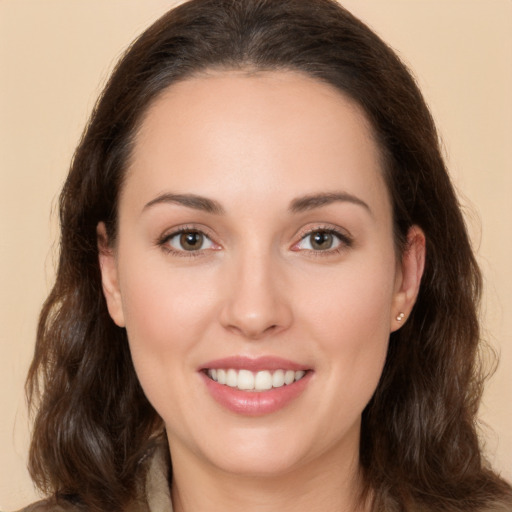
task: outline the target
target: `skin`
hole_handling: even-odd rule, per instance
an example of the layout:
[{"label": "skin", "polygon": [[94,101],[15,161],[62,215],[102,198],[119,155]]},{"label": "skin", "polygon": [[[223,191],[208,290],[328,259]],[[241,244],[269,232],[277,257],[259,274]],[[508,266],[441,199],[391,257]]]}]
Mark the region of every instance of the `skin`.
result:
[{"label": "skin", "polygon": [[[424,237],[419,227],[410,228],[406,253],[397,256],[393,239],[391,206],[371,128],[360,109],[336,89],[295,72],[248,72],[211,72],[171,86],[153,103],[140,126],[119,204],[119,234],[115,244],[109,244],[103,223],[97,226],[104,291],[112,319],[127,330],[134,365],[144,391],[166,425],[173,462],[172,496],[175,510],[326,511],[355,510],[360,485],[358,452],[361,414],[377,386],[385,360],[389,334],[405,322],[415,300],[424,266]],[[303,393],[287,406],[270,414],[254,417],[234,413],[219,405],[209,394],[198,369],[208,361],[235,355],[281,357],[309,367],[311,377]],[[163,200],[161,194],[192,194],[216,201],[223,214]],[[200,230],[208,236],[199,250],[185,251],[178,236],[168,237],[181,228]],[[298,211],[289,208],[298,197],[343,193],[346,197]],[[324,236],[326,230],[340,231],[329,246],[312,246],[311,231]],[[396,318],[401,311],[406,317],[400,323]]]}]

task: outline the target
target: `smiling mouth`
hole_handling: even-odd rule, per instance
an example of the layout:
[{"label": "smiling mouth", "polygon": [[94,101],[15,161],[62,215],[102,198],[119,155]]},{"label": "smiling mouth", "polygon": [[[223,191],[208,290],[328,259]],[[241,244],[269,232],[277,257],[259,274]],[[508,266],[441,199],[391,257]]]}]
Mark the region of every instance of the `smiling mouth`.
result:
[{"label": "smiling mouth", "polygon": [[271,371],[265,370],[254,372],[244,369],[224,369],[206,369],[205,372],[210,379],[220,384],[244,391],[252,391],[259,392],[290,385],[300,380],[306,375],[307,371],[301,370],[296,371],[290,370],[279,369]]}]

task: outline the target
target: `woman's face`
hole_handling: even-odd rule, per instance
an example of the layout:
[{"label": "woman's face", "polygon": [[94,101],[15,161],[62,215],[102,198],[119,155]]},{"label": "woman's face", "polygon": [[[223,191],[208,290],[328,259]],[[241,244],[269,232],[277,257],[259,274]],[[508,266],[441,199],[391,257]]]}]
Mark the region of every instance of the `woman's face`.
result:
[{"label": "woman's face", "polygon": [[104,247],[104,225],[99,226],[103,280],[110,313],[117,324],[126,327],[135,368],[146,395],[165,423],[175,466],[182,461],[212,469],[255,475],[275,474],[314,465],[325,471],[328,464],[357,464],[361,413],[377,386],[385,362],[389,333],[400,326],[396,316],[411,311],[422,269],[418,229],[403,260],[394,251],[391,207],[376,146],[364,115],[351,101],[329,86],[292,72],[255,73],[215,72],[173,85],[150,107],[138,133],[119,203],[119,235],[113,252]]}]

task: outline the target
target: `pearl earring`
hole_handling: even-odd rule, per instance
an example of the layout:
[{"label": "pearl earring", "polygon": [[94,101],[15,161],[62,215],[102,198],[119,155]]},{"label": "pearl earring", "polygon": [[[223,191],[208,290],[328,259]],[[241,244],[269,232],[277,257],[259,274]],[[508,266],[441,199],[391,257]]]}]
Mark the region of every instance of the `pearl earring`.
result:
[{"label": "pearl earring", "polygon": [[401,312],[397,315],[396,319],[399,323],[400,322],[404,319],[405,315],[403,312]]}]

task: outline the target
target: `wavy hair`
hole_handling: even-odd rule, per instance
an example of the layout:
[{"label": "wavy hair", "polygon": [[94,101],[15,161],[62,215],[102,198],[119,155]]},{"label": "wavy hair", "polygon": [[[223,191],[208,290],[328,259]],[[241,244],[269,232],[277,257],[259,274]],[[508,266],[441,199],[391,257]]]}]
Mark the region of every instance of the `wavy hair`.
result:
[{"label": "wavy hair", "polygon": [[392,201],[395,239],[399,252],[404,250],[408,228],[416,223],[426,234],[426,266],[417,302],[405,325],[391,335],[387,360],[378,388],[363,413],[360,455],[367,496],[373,496],[373,511],[479,511],[510,498],[510,487],[488,469],[481,455],[476,428],[476,415],[482,391],[483,373],[478,363],[480,333],[477,314],[481,288],[481,276],[473,254],[461,211],[444,163],[434,122],[413,77],[393,51],[368,27],[333,0],[191,0],[170,11],[150,27],[126,50],[99,99],[77,148],[60,199],[61,240],[56,282],[40,314],[35,353],[27,381],[27,395],[36,410],[29,464],[31,475],[41,489],[88,505],[93,510],[120,511],[135,494],[138,460],[164,425],[144,395],[132,365],[125,330],[116,326],[109,316],[102,290],[98,257],[96,225],[105,221],[110,241],[116,238],[117,204],[135,135],[147,109],[166,88],[206,70],[295,70],[333,86],[359,104],[373,127],[383,158],[383,170]]}]

